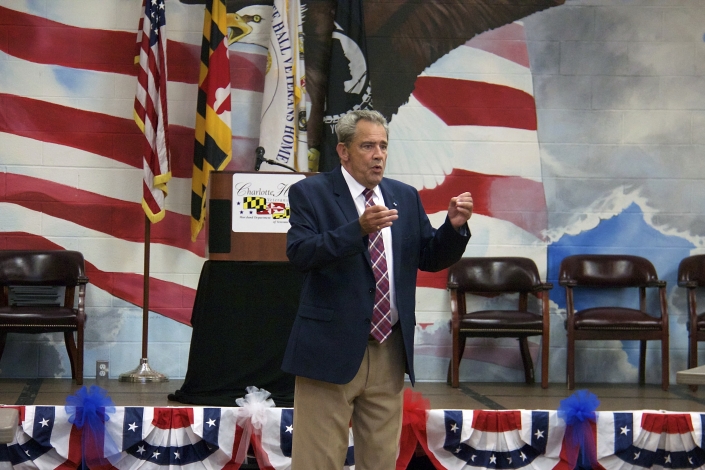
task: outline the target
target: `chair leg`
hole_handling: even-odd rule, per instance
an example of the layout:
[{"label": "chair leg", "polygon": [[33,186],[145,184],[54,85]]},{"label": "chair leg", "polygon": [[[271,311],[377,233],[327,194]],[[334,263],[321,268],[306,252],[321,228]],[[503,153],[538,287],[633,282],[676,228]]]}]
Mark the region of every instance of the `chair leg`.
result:
[{"label": "chair leg", "polygon": [[647,340],[640,340],[640,348],[639,371],[639,385],[645,385],[646,358],[646,352]]},{"label": "chair leg", "polygon": [[[688,360],[688,369],[694,368],[698,366],[697,353],[697,336],[693,333],[695,328],[691,325],[689,337]],[[698,385],[689,385],[689,389],[695,393],[698,389]]]},{"label": "chair leg", "polygon": [[567,387],[569,390],[573,390],[575,386],[574,375],[575,343],[574,339],[569,333],[567,343],[567,362],[566,360],[567,368]]},{"label": "chair leg", "polygon": [[665,392],[668,390],[670,382],[670,367],[669,346],[669,342],[668,333],[662,337],[661,343],[662,347],[662,388]]},{"label": "chair leg", "polygon": [[549,346],[550,344],[548,334],[544,334],[541,338],[542,349],[541,352],[541,385],[544,389],[548,388],[549,350]]},{"label": "chair leg", "polygon": [[520,345],[520,350],[525,373],[525,380],[527,384],[531,384],[535,383],[533,364],[530,354],[528,346],[528,341],[526,336],[518,338]]},{"label": "chair leg", "polygon": [[458,341],[453,341],[452,352],[452,356],[449,365],[448,381],[452,388],[459,388],[459,364],[464,353],[466,338],[459,334]]},{"label": "chair leg", "polygon": [[79,328],[77,331],[77,356],[76,381],[77,385],[83,385],[84,354],[84,330],[83,326],[79,326]]},{"label": "chair leg", "polygon": [[0,333],[0,359],[2,357],[6,343],[7,336],[7,332],[3,331],[1,332]]},{"label": "chair leg", "polygon": [[70,362],[72,377],[78,384],[77,375],[77,350],[72,331],[65,331],[64,334],[65,344],[69,358]]}]

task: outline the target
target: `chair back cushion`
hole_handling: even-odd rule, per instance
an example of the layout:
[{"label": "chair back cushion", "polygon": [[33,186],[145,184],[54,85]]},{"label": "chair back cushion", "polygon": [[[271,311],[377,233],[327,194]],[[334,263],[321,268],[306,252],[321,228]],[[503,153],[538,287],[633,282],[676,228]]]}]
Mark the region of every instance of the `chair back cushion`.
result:
[{"label": "chair back cushion", "polygon": [[687,286],[694,283],[694,286],[701,287],[705,286],[705,255],[694,255],[685,258],[680,262],[678,270],[678,284],[681,286]]},{"label": "chair back cushion", "polygon": [[457,289],[463,292],[489,293],[494,292],[531,292],[542,283],[535,263],[530,258],[514,257],[471,257],[462,259],[449,268],[448,279],[448,287]]},{"label": "chair back cushion", "polygon": [[53,250],[42,251],[26,250],[0,250],[0,286],[45,285],[76,286],[81,278],[85,277],[84,259],[82,253],[75,251]]},{"label": "chair back cushion", "polygon": [[567,285],[591,287],[644,287],[659,280],[656,271],[650,260],[641,257],[629,255],[582,254],[569,256],[563,259],[560,266],[559,281],[560,285]]}]

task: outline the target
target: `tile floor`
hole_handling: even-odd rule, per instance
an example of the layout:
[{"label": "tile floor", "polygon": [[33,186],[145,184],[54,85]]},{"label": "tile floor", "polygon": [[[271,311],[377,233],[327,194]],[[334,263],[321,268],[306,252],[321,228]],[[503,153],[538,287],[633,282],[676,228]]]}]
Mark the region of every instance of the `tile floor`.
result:
[{"label": "tile floor", "polygon": [[[562,384],[551,384],[545,391],[538,384],[528,385],[521,383],[462,383],[456,390],[443,383],[417,383],[414,389],[430,401],[432,409],[540,409],[553,410],[558,408],[561,400],[572,393]],[[640,409],[661,410],[680,412],[705,412],[705,386],[701,386],[699,390],[693,391],[686,385],[672,384],[667,392],[662,391],[659,385],[652,384],[641,387],[636,384],[578,384],[576,389],[588,389],[600,399],[599,411],[623,411]],[[0,404],[13,405],[64,405],[66,397],[81,388],[68,379],[0,379]],[[183,380],[171,380],[167,382],[142,384],[120,382],[116,380],[110,380],[101,386],[106,389],[115,404],[121,406],[188,406],[177,402],[169,401],[167,395],[182,387]],[[95,379],[85,379],[84,384],[89,386],[95,383]]]}]

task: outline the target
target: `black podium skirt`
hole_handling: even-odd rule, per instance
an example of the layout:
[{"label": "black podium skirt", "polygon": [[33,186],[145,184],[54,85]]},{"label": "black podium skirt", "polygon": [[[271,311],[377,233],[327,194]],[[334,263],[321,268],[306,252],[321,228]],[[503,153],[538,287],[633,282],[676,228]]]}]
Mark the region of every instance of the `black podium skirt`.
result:
[{"label": "black podium skirt", "polygon": [[212,406],[236,406],[235,400],[246,395],[246,387],[253,386],[269,391],[277,407],[293,407],[294,376],[281,371],[281,363],[288,338],[298,307],[303,275],[287,262],[206,261],[202,269],[192,315],[193,330],[186,376],[182,388],[168,396],[169,400],[188,404]]}]

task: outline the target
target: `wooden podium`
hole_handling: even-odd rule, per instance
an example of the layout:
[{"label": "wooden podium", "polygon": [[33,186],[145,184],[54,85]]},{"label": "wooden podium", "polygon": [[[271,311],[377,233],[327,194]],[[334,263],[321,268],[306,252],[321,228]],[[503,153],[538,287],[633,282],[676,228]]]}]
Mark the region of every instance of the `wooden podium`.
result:
[{"label": "wooden podium", "polygon": [[[206,216],[207,243],[208,255],[208,260],[231,261],[288,261],[286,254],[286,233],[237,232],[233,230],[233,210],[237,202],[233,201],[233,180],[235,175],[242,174],[272,175],[273,178],[292,173],[270,172],[246,172],[224,171],[222,172],[212,172],[210,176],[208,208]],[[298,175],[310,176],[312,173],[298,173]]]},{"label": "wooden podium", "polygon": [[[206,220],[208,259],[203,265],[198,285],[191,322],[193,327],[187,371],[182,387],[169,395],[169,399],[183,403],[207,406],[233,406],[236,399],[245,395],[249,385],[268,390],[278,407],[293,407],[295,377],[280,369],[291,327],[298,311],[299,297],[304,277],[286,258],[286,233],[237,232],[233,230],[233,220],[238,220],[240,210],[257,211],[251,207],[244,209],[244,198],[238,195],[233,201],[234,180],[239,186],[241,180],[234,177],[239,174],[271,174],[274,179],[288,173],[242,172],[211,172]],[[252,205],[276,203],[279,211],[289,198],[264,196]],[[257,194],[263,188],[253,188],[252,194]],[[278,212],[282,219],[289,215],[285,212]],[[281,178],[288,193],[287,179]],[[260,214],[252,219],[262,220]]]}]

